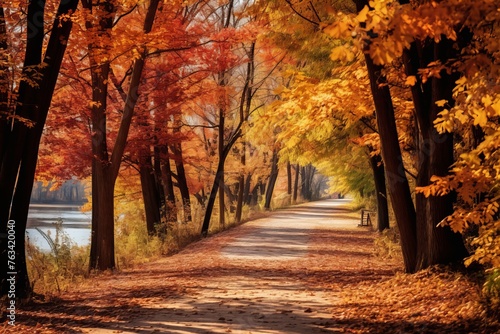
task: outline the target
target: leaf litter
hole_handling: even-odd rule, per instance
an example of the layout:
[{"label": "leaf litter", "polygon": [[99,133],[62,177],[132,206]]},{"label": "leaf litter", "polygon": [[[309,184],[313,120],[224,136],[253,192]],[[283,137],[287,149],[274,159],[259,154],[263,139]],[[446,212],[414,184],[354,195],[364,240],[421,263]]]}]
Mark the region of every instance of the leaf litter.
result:
[{"label": "leaf litter", "polygon": [[500,333],[499,320],[488,315],[480,297],[480,289],[474,277],[441,267],[435,267],[413,274],[403,274],[401,259],[387,259],[375,255],[374,240],[377,234],[364,228],[350,228],[322,225],[311,230],[308,235],[309,248],[306,255],[292,260],[260,259],[232,259],[222,255],[221,250],[227,245],[259,229],[261,225],[248,223],[192,244],[177,254],[119,272],[96,276],[56,298],[35,301],[17,310],[15,327],[10,326],[4,320],[3,333],[281,333]]}]

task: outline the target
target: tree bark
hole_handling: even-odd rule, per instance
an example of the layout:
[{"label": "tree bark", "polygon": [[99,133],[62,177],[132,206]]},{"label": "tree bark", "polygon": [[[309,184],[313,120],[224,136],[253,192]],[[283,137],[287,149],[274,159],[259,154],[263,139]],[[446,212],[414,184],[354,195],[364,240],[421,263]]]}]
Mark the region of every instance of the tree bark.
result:
[{"label": "tree bark", "polygon": [[10,131],[10,126],[12,114],[12,109],[9,105],[9,91],[10,83],[8,71],[9,71],[9,57],[7,53],[8,47],[8,39],[3,6],[0,6],[0,162],[3,161],[4,154],[6,149],[6,145],[7,137]]},{"label": "tree bark", "polygon": [[[155,185],[159,197],[159,201],[158,203],[160,220],[157,228],[157,232],[161,238],[167,235],[167,228],[166,219],[167,215],[166,196],[163,185],[162,164],[161,153],[161,149],[159,145],[155,144],[153,148],[153,166]],[[154,142],[156,143],[156,137]],[[156,128],[155,131],[156,134]]]},{"label": "tree bark", "polygon": [[[405,172],[398,136],[391,94],[383,71],[383,67],[374,63],[369,54],[365,53],[365,59],[370,81],[370,85],[376,111],[377,124],[381,141],[382,155],[386,170],[387,182],[393,209],[400,232],[403,257],[406,272],[414,272],[416,267],[417,257],[416,216],[415,208],[412,199],[408,181]],[[358,12],[362,10],[368,4],[368,0],[355,0],[356,8]]]},{"label": "tree bark", "polygon": [[377,228],[379,232],[389,228],[389,215],[387,197],[386,186],[385,171],[383,163],[379,154],[374,156],[370,156],[370,164],[372,169],[374,180],[376,192],[377,208]]},{"label": "tree bark", "polygon": [[141,184],[141,188],[144,204],[146,220],[146,225],[148,233],[151,236],[158,234],[158,227],[161,221],[160,210],[160,203],[161,201],[153,169],[151,158],[146,150],[141,153],[139,171]]},{"label": "tree bark", "polygon": [[266,210],[269,210],[271,206],[272,197],[274,189],[275,184],[277,179],[279,170],[278,169],[278,154],[277,149],[274,149],[273,152],[271,163],[271,171],[265,197],[265,204],[264,206]]},{"label": "tree bark", "polygon": [[242,217],[243,200],[244,194],[245,182],[245,178],[244,174],[243,174],[238,177],[238,190],[236,207],[235,218],[235,222],[240,224]]},{"label": "tree bark", "polygon": [[[220,188],[220,183],[224,176],[224,167],[225,161],[230,151],[234,144],[241,135],[241,131],[239,128],[233,135],[229,141],[225,146],[220,156],[219,161],[214,180],[208,200],[204,217],[201,230],[201,234],[204,238],[207,236],[210,224],[211,217],[217,196],[217,194]],[[221,193],[223,194],[223,190]]]},{"label": "tree bark", "polygon": [[290,195],[292,194],[292,176],[291,165],[289,161],[288,161],[286,166],[287,174],[287,194]]},{"label": "tree bark", "polygon": [[[418,74],[418,68],[424,68],[426,64],[433,60],[432,41],[429,41],[424,48],[421,43],[417,41],[411,44],[410,49],[403,52],[403,60],[405,71],[408,76],[414,75],[417,79],[417,83],[411,87],[412,98],[414,106],[416,123],[416,139],[415,139],[417,151],[416,164],[417,175],[416,182],[416,187],[425,186],[429,184],[430,147],[431,137],[430,137],[432,125],[429,114],[431,106],[431,79],[423,84]],[[418,243],[417,248],[417,256],[416,269],[424,267],[423,263],[426,256],[424,248],[419,245],[426,244],[428,237],[428,229],[426,228],[428,216],[428,199],[421,193],[415,194],[416,220],[416,231]]]},{"label": "tree bark", "polygon": [[163,187],[165,195],[165,213],[167,222],[177,222],[177,210],[174,189],[171,169],[170,160],[168,156],[168,149],[165,145],[162,149],[165,156],[164,160],[161,166],[161,174]]},{"label": "tree bark", "polygon": [[[454,102],[452,94],[455,82],[459,76],[455,74],[441,73],[441,78],[431,78],[431,93],[424,96],[430,100],[423,102],[430,107],[428,111],[422,110],[421,120],[426,126],[421,129],[421,137],[425,140],[423,148],[425,151],[419,154],[427,165],[425,169],[426,173],[420,181],[426,185],[430,184],[430,179],[433,175],[444,176],[449,173],[449,169],[454,161],[453,133],[438,134],[433,124],[438,114],[443,108],[436,105],[436,101],[447,100],[449,106],[453,106]],[[455,201],[455,194],[451,193],[444,196],[432,196],[424,199],[426,219],[420,222],[416,227],[426,231],[422,233],[427,237],[419,243],[419,260],[417,269],[422,269],[435,264],[444,264],[462,261],[467,254],[461,235],[457,233],[453,233],[449,227],[437,227],[441,220],[453,213],[453,205]],[[452,41],[444,39],[439,44],[433,44],[433,59],[446,63],[447,60],[456,56]]]},{"label": "tree bark", "polygon": [[[457,55],[450,40],[444,39],[438,44],[429,40],[424,43],[418,41],[413,43],[410,49],[404,52],[403,58],[406,75],[415,75],[418,81],[411,89],[417,123],[417,146],[418,150],[417,171],[417,186],[422,187],[430,184],[430,178],[434,175],[444,176],[448,174],[450,166],[454,161],[453,134],[438,134],[433,123],[441,109],[434,103],[439,100],[447,100],[449,105],[453,105],[452,91],[458,75],[441,74],[441,78],[432,78],[424,85],[418,75],[418,69],[424,68],[432,61],[439,60],[443,63]],[[462,260],[467,255],[461,236],[452,232],[448,227],[437,227],[440,221],[453,212],[454,194],[449,194],[445,196],[432,196],[427,198],[422,194],[416,194],[417,218],[417,237],[419,241],[417,251],[417,270],[425,268],[434,264],[448,263]]]},{"label": "tree bark", "polygon": [[[100,193],[106,187],[100,182],[108,182],[106,176],[106,171],[109,159],[106,141],[106,118],[107,96],[107,85],[105,81],[109,72],[109,63],[98,65],[93,60],[93,56],[90,54],[91,61],[94,65],[91,70],[92,80],[92,99],[93,103],[92,114],[92,133],[93,131],[91,146],[93,156],[92,167],[92,218],[91,245],[89,267],[90,270],[100,268],[99,259],[106,261],[99,252],[103,244],[111,245],[115,243],[108,240],[102,240],[105,238],[109,239],[109,236],[103,236],[98,232],[102,230],[101,224],[109,224],[110,217],[105,217],[106,215],[114,217],[114,205],[104,202],[102,202],[110,197]],[[110,214],[100,207],[112,208]],[[106,188],[103,192],[110,191]],[[101,215],[104,211],[104,217]],[[114,258],[113,263],[112,269],[114,266]],[[112,226],[115,223],[111,222]],[[112,236],[114,241],[114,234]]]},{"label": "tree bark", "polygon": [[224,151],[224,144],[225,122],[225,110],[221,107],[219,114],[219,138],[218,147],[219,157],[219,161],[223,161],[223,163],[219,164],[216,175],[219,179],[218,182],[219,204],[219,227],[220,225],[223,229],[225,225],[225,196],[224,192],[225,180],[225,159],[223,159]]},{"label": "tree bark", "polygon": [[312,186],[314,175],[316,171],[314,167],[310,164],[306,166],[301,167],[302,182],[301,185],[301,194],[303,198],[304,199],[309,201],[312,200],[313,191]]},{"label": "tree bark", "polygon": [[251,188],[251,184],[252,174],[248,173],[245,180],[244,191],[244,196],[245,204],[250,205],[252,204],[252,195],[250,190]]},{"label": "tree bark", "polygon": [[385,165],[389,191],[394,212],[401,236],[401,241],[405,270],[408,272],[414,272],[416,267],[416,252],[417,248],[416,231],[416,215],[415,208],[412,201],[409,185],[405,172],[400,148],[391,95],[387,85],[380,85],[386,83],[381,66],[375,65],[369,55],[365,54],[365,58],[369,75],[371,88],[376,110],[377,122],[381,143],[383,160]]},{"label": "tree bark", "polygon": [[[219,191],[220,187],[220,182],[222,178],[223,180],[224,174],[223,170],[224,161],[220,160],[218,164],[218,168],[217,169],[212,187],[208,200],[205,213],[204,220],[202,225],[201,234],[202,236],[206,237],[208,233],[210,222],[211,217],[217,196],[217,192]],[[224,214],[224,212],[221,213]]]},{"label": "tree bark", "polygon": [[95,176],[97,187],[97,194],[92,194],[92,201],[100,203],[97,207],[97,214],[98,220],[96,226],[96,230],[92,232],[96,234],[94,249],[95,259],[91,259],[91,263],[96,264],[90,269],[105,270],[115,268],[114,245],[114,185],[116,179],[112,179],[111,170],[107,165],[97,162],[96,165]]},{"label": "tree bark", "polygon": [[303,199],[307,200],[307,181],[306,168],[305,166],[301,166],[300,169],[301,179],[300,188],[300,192]]},{"label": "tree bark", "polygon": [[[240,223],[241,222],[242,214],[242,210],[244,201],[245,187],[245,174],[242,172],[240,176],[238,178],[238,191],[236,208],[235,219],[236,223]],[[240,162],[243,168],[246,164],[246,144],[243,140],[242,146],[242,150],[240,160]]]},{"label": "tree bark", "polygon": [[259,189],[262,185],[262,182],[259,180],[257,184],[253,187],[252,192],[251,190],[250,203],[248,203],[252,206],[256,206],[258,204],[259,196]]},{"label": "tree bark", "polygon": [[313,187],[314,177],[316,173],[316,168],[311,164],[309,164],[308,167],[308,188],[309,200],[313,200]]},{"label": "tree bark", "polygon": [[295,203],[297,202],[299,183],[300,168],[299,164],[296,164],[295,167],[295,173],[293,190],[293,194],[292,198],[294,204]]},{"label": "tree bark", "polygon": [[182,200],[183,206],[184,218],[184,222],[192,220],[191,208],[190,193],[188,187],[185,171],[181,144],[179,143],[172,146],[172,151],[174,155],[174,159],[177,173],[177,181]]},{"label": "tree bark", "polygon": [[[239,103],[239,122],[236,124],[235,129],[226,139],[225,132],[225,120],[227,109],[227,102],[225,98],[220,100],[219,105],[218,145],[219,161],[212,189],[209,198],[201,231],[202,236],[206,236],[208,232],[213,207],[217,193],[219,193],[219,222],[220,226],[224,226],[225,211],[224,200],[224,164],[228,154],[238,138],[242,137],[242,126],[249,116],[253,95],[254,63],[255,41],[253,41],[247,51],[248,60],[244,87],[243,87]],[[224,28],[229,27],[231,18],[234,17],[234,1],[232,0],[227,3],[227,11],[223,12],[221,16]],[[224,87],[227,85],[227,78],[228,72],[225,70],[219,72],[219,86]]]},{"label": "tree bark", "polygon": [[[114,233],[111,237],[113,241],[110,241],[110,236],[103,236],[102,232],[106,230],[102,225],[109,224],[110,218],[114,220],[114,199],[111,195],[111,200],[112,204],[109,203],[109,189],[101,182],[109,182],[107,176],[112,176],[107,171],[109,163],[108,150],[106,140],[106,121],[107,93],[108,87],[107,82],[110,69],[110,61],[100,62],[99,57],[100,49],[93,43],[88,45],[89,53],[89,59],[91,68],[92,102],[91,118],[92,124],[92,135],[91,146],[93,159],[92,164],[92,222],[90,258],[89,265],[89,270],[100,269],[102,263],[112,264],[110,268],[114,268],[114,257],[109,260],[109,252],[105,252],[107,256],[102,256],[102,247],[108,245],[114,247]],[[114,6],[108,1],[102,4],[102,10],[106,12],[106,18],[99,20],[99,36],[107,35],[112,28],[113,14],[115,10]],[[93,4],[85,0],[83,0],[83,7],[91,12],[94,9]],[[93,26],[93,22],[87,21],[85,26],[90,30]],[[105,211],[111,206],[111,216]],[[111,220],[112,231],[114,229],[114,221]],[[110,226],[105,226],[108,230]]]}]

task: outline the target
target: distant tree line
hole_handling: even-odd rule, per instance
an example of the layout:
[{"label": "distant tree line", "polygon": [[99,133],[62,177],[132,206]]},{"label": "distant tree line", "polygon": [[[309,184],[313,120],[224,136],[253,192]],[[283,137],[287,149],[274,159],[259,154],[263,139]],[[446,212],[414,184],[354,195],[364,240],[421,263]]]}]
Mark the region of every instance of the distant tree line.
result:
[{"label": "distant tree line", "polygon": [[45,183],[40,181],[35,182],[31,196],[31,203],[42,204],[52,204],[56,203],[71,204],[82,204],[88,201],[85,195],[85,191],[84,184],[77,180],[67,180],[59,187],[53,189],[54,182]]}]

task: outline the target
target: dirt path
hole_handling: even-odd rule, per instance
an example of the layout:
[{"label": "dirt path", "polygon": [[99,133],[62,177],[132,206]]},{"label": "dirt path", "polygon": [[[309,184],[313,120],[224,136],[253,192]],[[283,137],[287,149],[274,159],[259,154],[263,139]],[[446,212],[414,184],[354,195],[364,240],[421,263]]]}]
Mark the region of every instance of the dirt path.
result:
[{"label": "dirt path", "polygon": [[295,267],[304,267],[311,244],[309,239],[315,229],[335,228],[356,229],[357,220],[341,218],[346,201],[325,201],[308,204],[282,211],[270,217],[247,223],[244,227],[247,233],[236,235],[215,254],[208,254],[207,262],[215,260],[210,256],[215,256],[222,267],[212,274],[199,272],[203,276],[197,286],[184,296],[156,304],[152,310],[129,322],[109,329],[92,328],[87,331],[93,333],[114,333],[117,329],[124,333],[136,333],[156,331],[167,333],[320,333],[336,331],[327,328],[330,318],[332,301],[320,290],[310,287],[292,272]]},{"label": "dirt path", "polygon": [[469,281],[446,272],[427,272],[417,275],[400,275],[401,262],[394,260],[383,260],[373,255],[373,232],[357,227],[358,222],[345,208],[346,201],[328,200],[303,205],[277,212],[270,217],[253,221],[192,245],[178,254],[114,275],[102,276],[50,303],[38,304],[21,311],[18,316],[21,325],[15,329],[3,327],[9,333],[246,333],[493,333],[500,329],[496,324],[486,321],[477,297],[477,288]]}]

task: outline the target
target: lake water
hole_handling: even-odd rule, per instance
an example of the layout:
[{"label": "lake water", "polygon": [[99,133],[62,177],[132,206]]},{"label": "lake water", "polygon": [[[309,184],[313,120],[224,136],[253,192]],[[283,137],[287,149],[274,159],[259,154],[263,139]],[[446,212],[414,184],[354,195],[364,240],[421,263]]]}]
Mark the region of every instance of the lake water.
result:
[{"label": "lake water", "polygon": [[48,242],[36,228],[47,234],[54,240],[56,233],[56,225],[58,221],[62,221],[62,231],[69,236],[72,243],[76,245],[82,246],[90,244],[91,226],[91,212],[81,212],[79,206],[58,204],[38,204],[30,206],[27,225],[26,236],[32,243],[44,251],[50,251],[50,247]]}]

